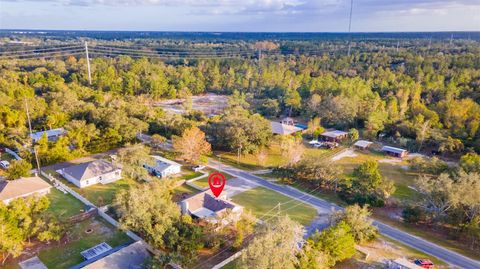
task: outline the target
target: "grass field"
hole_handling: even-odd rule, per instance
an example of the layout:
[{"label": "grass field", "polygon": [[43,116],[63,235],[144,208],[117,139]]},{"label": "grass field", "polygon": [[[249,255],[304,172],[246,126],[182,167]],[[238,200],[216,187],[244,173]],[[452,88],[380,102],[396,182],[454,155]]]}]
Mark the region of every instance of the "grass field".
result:
[{"label": "grass field", "polygon": [[263,187],[257,187],[236,195],[232,197],[232,201],[240,205],[244,206],[246,210],[249,210],[257,217],[264,220],[276,215],[279,211],[277,206],[274,210],[270,210],[279,204],[288,203],[280,206],[281,213],[289,215],[292,219],[304,225],[307,225],[316,217],[317,213],[316,209],[306,204]]},{"label": "grass field", "polygon": [[65,194],[61,192],[55,188],[52,188],[50,192],[47,196],[50,201],[50,205],[47,212],[51,213],[57,217],[61,220],[68,219],[70,217],[81,213],[84,208],[84,204],[69,194]]},{"label": "grass field", "polygon": [[[112,248],[132,241],[128,236],[99,218],[92,218],[79,223],[77,223],[69,227],[68,233],[67,237],[69,241],[57,243],[53,243],[51,247],[45,248],[41,250],[38,256],[43,263],[49,268],[54,268],[59,269],[68,268],[81,262],[84,260],[80,253],[82,251],[92,247],[100,243],[104,242],[108,243]],[[91,233],[85,232],[91,228]]]},{"label": "grass field", "polygon": [[[402,168],[402,165],[406,165],[406,161],[396,163],[392,163],[380,162],[379,165],[380,173],[385,177],[394,181],[395,182],[396,190],[392,197],[403,200],[415,199],[417,194],[414,190],[408,187],[413,185],[417,174],[408,171]],[[368,153],[363,153],[355,152],[359,156],[353,157],[349,157],[343,158],[335,162],[337,164],[344,168],[344,174],[349,174],[353,172],[354,169],[362,163],[368,160],[372,160],[376,161],[387,158],[384,154],[372,152]]]},{"label": "grass field", "polygon": [[[202,188],[206,188],[209,187],[208,180],[208,176],[207,176],[197,180],[193,181],[192,183]],[[218,172],[218,171],[213,169],[207,168],[206,169],[205,167],[204,172],[208,173],[209,176],[211,173]],[[232,179],[233,177],[232,175],[222,172],[221,172],[225,177],[228,182],[228,179]]]}]

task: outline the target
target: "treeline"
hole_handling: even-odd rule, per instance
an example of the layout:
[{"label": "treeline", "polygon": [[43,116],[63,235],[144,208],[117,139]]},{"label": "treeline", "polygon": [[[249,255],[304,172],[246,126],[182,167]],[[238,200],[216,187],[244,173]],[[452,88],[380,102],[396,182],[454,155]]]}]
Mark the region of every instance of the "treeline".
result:
[{"label": "treeline", "polygon": [[[435,153],[458,155],[465,151],[473,150],[480,151],[480,54],[475,53],[479,49],[470,44],[454,54],[445,48],[445,53],[425,53],[421,55],[403,51],[393,54],[384,52],[354,53],[349,57],[345,55],[313,57],[303,56],[266,56],[259,61],[254,59],[199,60],[168,62],[143,59],[135,59],[125,56],[113,58],[95,58],[92,62],[92,86],[88,82],[85,59],[72,57],[64,60],[49,61],[39,60],[17,62],[11,60],[1,62],[0,81],[0,143],[8,145],[21,144],[26,141],[27,127],[25,108],[25,101],[29,102],[33,130],[41,130],[65,126],[72,130],[84,129],[82,125],[89,126],[86,141],[81,141],[83,136],[78,134],[70,135],[77,150],[100,150],[131,141],[138,132],[149,130],[157,131],[163,128],[166,117],[162,110],[151,105],[153,101],[165,98],[186,97],[207,92],[230,94],[235,91],[245,93],[254,110],[268,116],[278,116],[283,113],[303,116],[308,119],[318,115],[323,126],[348,129],[353,127],[362,130],[364,136],[373,138],[382,134],[393,143],[407,147],[411,150],[427,150]],[[188,119],[182,117],[177,125],[188,125]],[[165,127],[167,135],[182,133]],[[66,141],[59,148],[65,149]]]}]

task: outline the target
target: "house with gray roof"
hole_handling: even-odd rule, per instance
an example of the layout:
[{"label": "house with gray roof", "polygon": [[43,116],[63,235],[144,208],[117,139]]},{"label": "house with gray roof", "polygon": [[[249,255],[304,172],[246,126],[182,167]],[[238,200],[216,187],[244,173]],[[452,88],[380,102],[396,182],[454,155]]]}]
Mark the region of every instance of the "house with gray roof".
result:
[{"label": "house with gray roof", "polygon": [[190,214],[192,217],[207,220],[205,221],[216,223],[218,219],[223,217],[230,213],[231,220],[237,220],[240,215],[243,211],[243,207],[223,198],[217,198],[212,195],[210,191],[204,191],[188,198],[183,200],[181,203],[182,214]]},{"label": "house with gray roof", "polygon": [[121,174],[122,170],[115,165],[105,160],[96,160],[89,162],[83,163],[58,170],[56,171],[61,175],[70,182],[77,186],[77,187],[82,188],[100,183],[103,184],[107,184],[121,179]]},{"label": "house with gray roof", "polygon": [[348,136],[348,133],[340,130],[330,130],[325,132],[320,135],[322,139],[322,140],[326,141],[335,142],[340,142]]}]

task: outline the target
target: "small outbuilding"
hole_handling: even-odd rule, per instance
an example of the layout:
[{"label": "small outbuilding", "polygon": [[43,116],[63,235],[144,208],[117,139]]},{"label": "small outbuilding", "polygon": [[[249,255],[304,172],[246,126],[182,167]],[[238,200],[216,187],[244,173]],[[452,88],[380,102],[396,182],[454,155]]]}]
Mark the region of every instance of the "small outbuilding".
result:
[{"label": "small outbuilding", "polygon": [[0,200],[5,204],[9,204],[12,200],[20,198],[24,198],[33,195],[43,196],[49,193],[52,186],[38,176],[32,177],[24,177],[19,179],[8,181],[0,181]]},{"label": "small outbuilding", "polygon": [[374,143],[366,140],[359,140],[355,142],[353,146],[357,149],[364,150],[368,149],[368,148]]},{"label": "small outbuilding", "polygon": [[56,171],[61,175],[70,182],[77,186],[77,187],[82,188],[100,183],[105,184],[111,183],[120,179],[122,170],[115,165],[105,160],[97,160],[89,162],[83,163],[58,170]]},{"label": "small outbuilding", "polygon": [[323,133],[320,135],[322,139],[322,140],[332,142],[340,142],[346,138],[348,137],[348,133],[340,130],[330,130],[332,131],[327,131]]},{"label": "small outbuilding", "polygon": [[151,156],[154,160],[154,164],[153,166],[146,164],[144,164],[144,168],[150,173],[154,175],[162,178],[181,173],[181,164],[159,156]]},{"label": "small outbuilding", "polygon": [[406,157],[408,155],[408,151],[404,149],[388,146],[383,146],[381,150],[383,152],[387,154],[395,157],[402,158]]}]

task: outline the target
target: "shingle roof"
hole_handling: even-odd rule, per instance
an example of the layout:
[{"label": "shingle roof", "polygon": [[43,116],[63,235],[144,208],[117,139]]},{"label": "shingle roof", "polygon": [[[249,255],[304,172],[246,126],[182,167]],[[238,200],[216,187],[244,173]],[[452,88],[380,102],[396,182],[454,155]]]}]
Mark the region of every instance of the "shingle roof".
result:
[{"label": "shingle roof", "polygon": [[272,121],[271,120],[271,124],[272,132],[275,134],[286,135],[301,131],[304,129],[295,126],[283,124],[278,122]]},{"label": "shingle roof", "polygon": [[3,201],[25,196],[31,194],[45,190],[51,188],[50,184],[38,177],[26,177],[11,181],[6,181],[0,182],[0,200]]},{"label": "shingle roof", "polygon": [[80,181],[85,180],[108,173],[115,171],[115,170],[120,169],[111,163],[104,160],[97,160],[88,162],[68,167],[62,170],[64,173],[68,174],[76,179]]},{"label": "shingle roof", "polygon": [[198,194],[184,200],[184,201],[188,202],[188,209],[192,212],[202,208],[205,208],[209,210],[214,212],[218,212],[228,208],[232,209],[238,206],[238,205],[230,201],[222,199],[218,199],[213,196],[207,192],[203,192]]},{"label": "shingle roof", "polygon": [[383,151],[395,153],[400,154],[406,151],[407,150],[399,148],[388,146],[383,146],[381,150]]},{"label": "shingle roof", "polygon": [[101,269],[105,268],[114,269],[138,269],[142,268],[142,266],[146,258],[150,255],[147,250],[147,246],[141,241],[137,241],[117,251],[94,262],[82,268],[89,269]]}]

